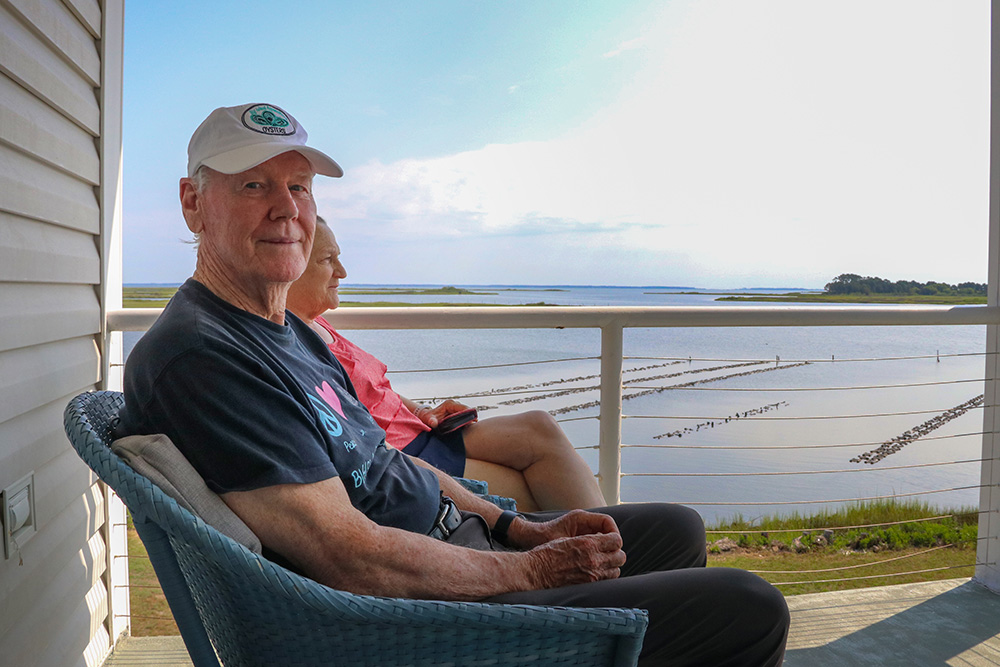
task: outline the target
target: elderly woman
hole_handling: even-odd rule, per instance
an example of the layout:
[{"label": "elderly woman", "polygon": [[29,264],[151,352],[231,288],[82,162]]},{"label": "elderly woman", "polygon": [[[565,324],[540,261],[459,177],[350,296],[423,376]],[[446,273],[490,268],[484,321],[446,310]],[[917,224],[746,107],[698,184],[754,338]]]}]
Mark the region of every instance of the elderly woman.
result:
[{"label": "elderly woman", "polygon": [[321,337],[348,372],[360,399],[385,431],[388,444],[453,475],[470,477],[487,481],[491,492],[515,498],[521,511],[599,507],[605,504],[589,467],[575,451],[560,427],[548,413],[539,411],[489,418],[446,434],[435,433],[432,429],[445,417],[467,407],[451,399],[434,408],[424,407],[394,392],[385,374],[387,369],[383,363],[337,333],[321,315],[339,306],[338,283],[347,275],[334,234],[324,220],[317,218],[316,234],[308,267],[288,292],[287,307],[307,324]]}]

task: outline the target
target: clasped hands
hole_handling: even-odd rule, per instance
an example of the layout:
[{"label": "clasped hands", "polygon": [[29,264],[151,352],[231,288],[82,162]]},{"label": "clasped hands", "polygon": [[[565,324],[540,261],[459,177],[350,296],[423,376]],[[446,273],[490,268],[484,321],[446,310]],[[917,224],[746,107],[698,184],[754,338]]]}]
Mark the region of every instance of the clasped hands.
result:
[{"label": "clasped hands", "polygon": [[521,518],[515,520],[508,530],[508,545],[531,550],[526,553],[531,559],[531,573],[538,588],[550,588],[617,578],[626,559],[621,535],[613,518],[607,515],[579,510],[573,510],[551,521],[538,523]]}]

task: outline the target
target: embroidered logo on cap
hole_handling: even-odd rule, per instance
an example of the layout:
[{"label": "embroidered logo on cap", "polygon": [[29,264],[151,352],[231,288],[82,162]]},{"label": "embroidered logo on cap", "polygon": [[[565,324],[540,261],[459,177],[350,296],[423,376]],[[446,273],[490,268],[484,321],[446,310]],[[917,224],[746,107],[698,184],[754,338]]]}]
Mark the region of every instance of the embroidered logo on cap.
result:
[{"label": "embroidered logo on cap", "polygon": [[287,114],[275,106],[264,104],[259,104],[249,108],[242,114],[242,121],[245,127],[256,132],[271,135],[290,135],[295,134],[295,130]]}]

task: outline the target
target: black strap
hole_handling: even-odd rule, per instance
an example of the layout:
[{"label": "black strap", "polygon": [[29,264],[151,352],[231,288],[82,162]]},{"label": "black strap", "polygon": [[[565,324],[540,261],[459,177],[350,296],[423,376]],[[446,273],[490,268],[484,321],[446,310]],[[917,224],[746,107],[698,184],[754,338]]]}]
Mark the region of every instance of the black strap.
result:
[{"label": "black strap", "polygon": [[492,538],[506,544],[508,530],[514,519],[522,516],[518,513],[510,510],[504,510],[496,521],[491,531]]}]

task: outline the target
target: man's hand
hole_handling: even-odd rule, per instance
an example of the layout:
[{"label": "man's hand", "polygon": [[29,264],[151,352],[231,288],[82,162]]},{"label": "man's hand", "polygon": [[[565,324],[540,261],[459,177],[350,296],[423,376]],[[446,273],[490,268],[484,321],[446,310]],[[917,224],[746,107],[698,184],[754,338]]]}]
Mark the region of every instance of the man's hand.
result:
[{"label": "man's hand", "polygon": [[528,554],[532,559],[532,574],[535,586],[540,589],[545,589],[617,578],[626,559],[620,534],[610,533],[584,535],[557,539],[532,549]]},{"label": "man's hand", "polygon": [[413,413],[431,429],[436,428],[440,421],[451,414],[469,409],[470,407],[452,399],[449,399],[433,408],[420,407]]},{"label": "man's hand", "polygon": [[563,538],[591,535],[612,534],[618,536],[619,544],[621,540],[618,529],[613,519],[609,515],[578,510],[573,510],[551,521],[540,523],[532,522],[522,518],[515,519],[507,531],[507,545],[515,547],[530,549]]}]

